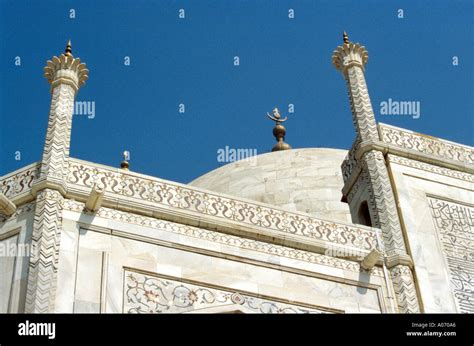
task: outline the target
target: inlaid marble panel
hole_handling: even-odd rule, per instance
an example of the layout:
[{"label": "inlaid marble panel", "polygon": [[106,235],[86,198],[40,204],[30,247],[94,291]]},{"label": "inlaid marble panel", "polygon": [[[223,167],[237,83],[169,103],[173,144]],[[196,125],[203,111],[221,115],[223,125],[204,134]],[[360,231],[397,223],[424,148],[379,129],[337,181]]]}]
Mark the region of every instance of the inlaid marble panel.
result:
[{"label": "inlaid marble panel", "polygon": [[322,313],[326,311],[314,308],[270,300],[238,292],[229,291],[185,282],[137,272],[126,270],[124,281],[124,297],[123,312],[128,313],[172,313],[195,312],[205,312],[214,307],[230,307],[234,311],[254,313]]},{"label": "inlaid marble panel", "polygon": [[474,313],[474,208],[463,204],[459,204],[436,198],[429,198],[429,202],[436,229],[438,231],[444,253],[446,257],[450,274],[450,283],[460,311],[466,313]]}]

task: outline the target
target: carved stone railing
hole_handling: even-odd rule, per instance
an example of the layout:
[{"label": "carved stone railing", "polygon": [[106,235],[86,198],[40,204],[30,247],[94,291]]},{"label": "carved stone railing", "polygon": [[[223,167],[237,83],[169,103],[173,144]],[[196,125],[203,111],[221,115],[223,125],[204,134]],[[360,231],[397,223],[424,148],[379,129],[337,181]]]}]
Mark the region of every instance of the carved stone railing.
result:
[{"label": "carved stone railing", "polygon": [[406,149],[453,161],[457,161],[461,163],[470,165],[474,164],[474,149],[471,147],[420,134],[407,130],[383,124],[379,124],[379,131],[381,140],[385,143],[394,145]]},{"label": "carved stone railing", "polygon": [[40,163],[36,162],[11,173],[0,178],[0,191],[7,197],[11,199],[25,193],[29,192],[33,184],[39,173]]},{"label": "carved stone railing", "polygon": [[90,188],[94,185],[105,190],[105,195],[134,202],[145,201],[169,210],[182,210],[248,225],[311,238],[351,247],[367,250],[374,248],[376,243],[376,235],[374,230],[366,227],[357,227],[352,225],[322,220],[303,213],[286,211],[261,204],[213,193],[184,185],[146,176],[136,173],[91,164],[82,160],[70,159],[67,180],[69,187],[85,187]]},{"label": "carved stone railing", "polygon": [[[329,242],[344,246],[348,246],[366,250],[374,249],[376,242],[375,232],[367,227],[358,227],[353,225],[322,220],[303,213],[287,211],[262,204],[213,193],[196,188],[151,177],[136,173],[94,164],[71,158],[68,165],[69,170],[66,178],[68,185],[90,189],[95,185],[100,188],[104,188],[106,193],[120,199],[134,199],[138,204],[142,201],[151,202],[155,205],[170,209],[183,210],[244,224]],[[1,192],[10,199],[17,198],[30,193],[39,172],[40,163],[34,163],[1,178],[0,183]]]}]

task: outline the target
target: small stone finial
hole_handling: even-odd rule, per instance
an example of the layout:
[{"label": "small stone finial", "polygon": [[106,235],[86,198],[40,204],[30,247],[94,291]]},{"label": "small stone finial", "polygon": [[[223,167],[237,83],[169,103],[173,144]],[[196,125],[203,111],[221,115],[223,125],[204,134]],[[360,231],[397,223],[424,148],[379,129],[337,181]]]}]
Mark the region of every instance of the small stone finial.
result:
[{"label": "small stone finial", "polygon": [[277,143],[272,149],[272,151],[288,150],[292,148],[291,147],[290,145],[284,142],[286,132],[286,128],[280,124],[288,119],[286,118],[288,117],[282,118],[278,109],[279,108],[274,108],[271,116],[267,111],[267,115],[271,120],[275,121],[275,126],[273,130],[273,133],[277,141]]},{"label": "small stone finial", "polygon": [[345,44],[349,44],[349,38],[347,33],[346,32],[345,30],[343,33],[343,43]]},{"label": "small stone finial", "polygon": [[124,159],[121,163],[120,167],[125,170],[129,170],[129,163],[128,161],[130,157],[130,155],[128,151],[124,151],[123,154]]},{"label": "small stone finial", "polygon": [[72,51],[71,40],[69,39],[67,43],[67,44],[64,55],[68,56],[72,56]]}]

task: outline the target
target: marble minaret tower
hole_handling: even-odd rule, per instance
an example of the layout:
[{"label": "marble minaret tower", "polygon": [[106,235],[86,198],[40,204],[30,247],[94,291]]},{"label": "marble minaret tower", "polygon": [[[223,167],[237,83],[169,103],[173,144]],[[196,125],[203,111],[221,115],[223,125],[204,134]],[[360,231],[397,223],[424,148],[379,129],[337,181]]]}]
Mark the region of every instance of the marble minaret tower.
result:
[{"label": "marble minaret tower", "polygon": [[71,44],[69,40],[65,52],[58,57],[54,56],[44,69],[46,78],[51,85],[51,92],[52,96],[46,138],[39,173],[32,187],[33,193],[37,195],[32,236],[32,253],[30,258],[27,293],[25,312],[54,312],[58,260],[61,231],[62,209],[63,199],[66,193],[66,184],[65,179],[67,175],[73,111],[75,97],[80,87],[84,84],[88,77],[88,71],[86,65],[72,55]]},{"label": "marble minaret tower", "polygon": [[383,148],[380,141],[374,114],[366,83],[364,74],[368,56],[367,50],[359,44],[350,42],[347,33],[343,34],[343,45],[337,47],[332,56],[332,61],[334,65],[343,75],[347,85],[352,117],[356,132],[356,139],[349,155],[353,155],[350,173],[344,172],[347,167],[342,166],[345,180],[344,198],[349,204],[354,222],[376,227],[382,229],[385,251],[385,263],[390,272],[394,290],[400,312],[419,312],[419,307],[412,270],[413,262],[408,253],[391,183],[384,156]]}]

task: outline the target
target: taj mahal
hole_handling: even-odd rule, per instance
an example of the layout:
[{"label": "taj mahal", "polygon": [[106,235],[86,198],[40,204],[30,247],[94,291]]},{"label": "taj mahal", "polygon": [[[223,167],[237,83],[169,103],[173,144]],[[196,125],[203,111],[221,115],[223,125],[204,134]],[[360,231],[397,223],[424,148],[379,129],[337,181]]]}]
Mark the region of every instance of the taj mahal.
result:
[{"label": "taj mahal", "polygon": [[88,79],[89,71],[68,42],[65,52],[47,61],[44,71],[52,95],[47,129],[42,156],[38,161],[0,177],[0,245],[2,249],[19,248],[30,250],[0,256],[0,313],[305,313],[328,314],[353,313],[474,313],[474,148],[410,130],[376,122],[365,78],[368,53],[363,45],[352,42],[345,32],[341,44],[333,51],[332,62],[346,83],[352,118],[347,113],[347,120],[354,123],[354,140],[350,150],[323,148],[293,148],[285,140],[285,116],[276,108],[266,115],[274,122],[275,145],[266,153],[226,164],[186,184],[137,173],[126,157],[118,168],[82,160],[69,156],[75,97]]}]

